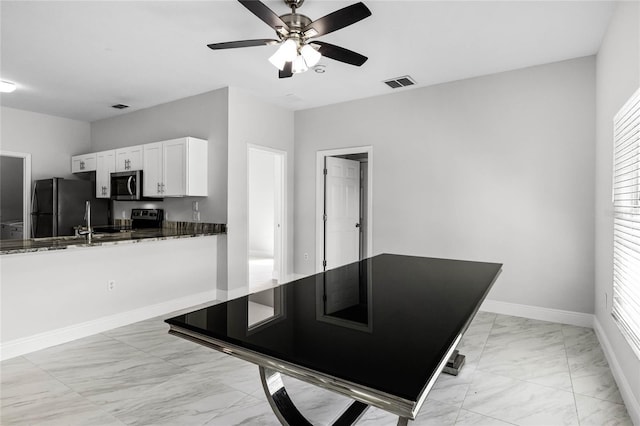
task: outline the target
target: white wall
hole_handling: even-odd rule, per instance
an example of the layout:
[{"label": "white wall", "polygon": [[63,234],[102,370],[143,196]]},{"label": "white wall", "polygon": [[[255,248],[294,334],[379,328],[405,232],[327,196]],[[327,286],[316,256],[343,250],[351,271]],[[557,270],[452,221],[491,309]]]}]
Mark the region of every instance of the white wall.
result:
[{"label": "white wall", "polygon": [[596,175],[595,183],[596,187],[595,210],[596,227],[595,242],[595,307],[596,319],[610,345],[622,374],[616,377],[628,409],[636,423],[640,425],[640,362],[622,336],[610,315],[611,310],[612,282],[613,268],[612,264],[613,242],[613,210],[611,201],[613,144],[613,116],[626,101],[640,86],[640,2],[619,2],[597,57]]},{"label": "white wall", "polygon": [[37,113],[5,107],[0,107],[0,149],[10,151],[32,154],[32,180],[54,177],[74,177],[71,173],[71,156],[90,151],[90,123]]},{"label": "white wall", "polygon": [[288,253],[285,262],[285,276],[293,272],[292,262],[293,249],[293,169],[294,147],[293,139],[294,119],[293,112],[265,102],[240,89],[231,87],[229,91],[229,113],[228,192],[228,222],[227,245],[228,284],[227,291],[232,294],[248,287],[248,220],[247,207],[248,199],[247,144],[257,145],[287,152],[286,185],[288,196],[286,204],[285,221],[288,231],[285,245]]},{"label": "white wall", "polygon": [[192,221],[192,200],[198,200],[202,222],[226,223],[227,183],[227,89],[222,89],[186,98],[91,123],[91,151],[99,151],[189,136],[208,140],[208,197],[167,198],[162,202],[143,203],[125,202],[116,202],[114,217],[121,217],[122,209],[129,218],[131,208],[152,205],[158,208],[164,208],[169,214],[169,220],[178,221]]},{"label": "white wall", "polygon": [[275,229],[274,225],[275,207],[274,201],[275,179],[275,158],[273,153],[252,148],[249,152],[249,207],[249,223],[248,227],[249,237],[249,256],[264,257],[274,257],[274,235]]},{"label": "white wall", "polygon": [[315,254],[315,160],[317,150],[366,145],[373,145],[373,251],[504,263],[503,272],[488,298],[495,300],[586,313],[593,313],[594,176],[595,58],[588,57],[407,91],[325,107],[296,112],[295,188],[295,271],[304,274],[313,273]]},{"label": "white wall", "polygon": [[[0,302],[1,344],[2,358],[7,358],[130,323],[216,299],[217,252],[216,236],[166,240],[41,252],[0,256],[1,267],[2,295]],[[108,280],[115,280],[115,288],[109,291]]]}]

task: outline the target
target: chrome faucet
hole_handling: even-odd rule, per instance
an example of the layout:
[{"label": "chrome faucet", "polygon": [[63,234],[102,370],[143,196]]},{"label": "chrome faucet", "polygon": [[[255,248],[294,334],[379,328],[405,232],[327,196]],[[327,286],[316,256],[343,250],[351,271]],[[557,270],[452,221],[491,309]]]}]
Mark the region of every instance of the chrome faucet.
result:
[{"label": "chrome faucet", "polygon": [[91,206],[90,201],[87,200],[85,206],[85,214],[84,218],[86,222],[86,226],[85,230],[78,231],[78,235],[86,235],[87,239],[87,242],[90,244],[92,241],[92,236],[93,232],[91,228]]}]

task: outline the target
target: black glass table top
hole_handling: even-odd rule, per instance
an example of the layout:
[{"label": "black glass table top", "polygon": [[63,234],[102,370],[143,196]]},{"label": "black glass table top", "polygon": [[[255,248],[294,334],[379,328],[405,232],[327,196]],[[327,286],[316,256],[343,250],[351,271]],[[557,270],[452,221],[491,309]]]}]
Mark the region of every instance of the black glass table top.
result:
[{"label": "black glass table top", "polygon": [[[204,336],[231,348],[236,348],[301,367],[306,370],[409,401],[416,402],[423,396],[427,383],[434,381],[439,367],[468,325],[500,272],[501,264],[383,254],[326,272],[303,278],[261,293],[239,298],[166,320],[174,330],[187,330],[194,336]],[[252,310],[256,302],[268,312],[254,319]]]}]

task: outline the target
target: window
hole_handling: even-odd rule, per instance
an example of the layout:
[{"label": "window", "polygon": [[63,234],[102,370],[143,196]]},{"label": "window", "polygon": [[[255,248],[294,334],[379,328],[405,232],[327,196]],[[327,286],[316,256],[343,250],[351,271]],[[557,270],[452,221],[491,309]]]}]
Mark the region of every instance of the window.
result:
[{"label": "window", "polygon": [[627,102],[614,118],[613,204],[614,208],[613,294],[612,315],[627,340],[640,359],[640,88]]}]

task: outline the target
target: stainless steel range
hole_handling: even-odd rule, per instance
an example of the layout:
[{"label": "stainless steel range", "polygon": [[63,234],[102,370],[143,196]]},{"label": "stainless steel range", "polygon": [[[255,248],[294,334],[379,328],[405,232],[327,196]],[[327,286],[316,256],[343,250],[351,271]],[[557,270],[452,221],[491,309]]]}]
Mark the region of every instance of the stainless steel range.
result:
[{"label": "stainless steel range", "polygon": [[161,228],[164,217],[164,209],[142,209],[134,208],[131,213],[132,225],[131,224],[132,229],[140,229],[157,228]]}]

